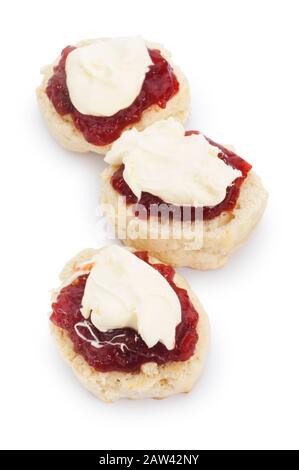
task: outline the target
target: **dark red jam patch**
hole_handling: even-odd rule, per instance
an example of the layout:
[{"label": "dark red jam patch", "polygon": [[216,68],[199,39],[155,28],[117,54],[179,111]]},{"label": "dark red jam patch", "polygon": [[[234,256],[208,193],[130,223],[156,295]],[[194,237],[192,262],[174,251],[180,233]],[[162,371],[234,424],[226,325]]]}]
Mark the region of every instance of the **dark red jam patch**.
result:
[{"label": "dark red jam patch", "polygon": [[176,329],[176,341],[174,350],[168,350],[161,342],[149,349],[138,333],[130,328],[122,328],[101,332],[93,326],[91,322],[82,316],[80,309],[88,274],[80,276],[69,285],[61,289],[57,299],[52,305],[53,311],[50,318],[55,325],[66,330],[71,338],[75,352],[82,355],[89,365],[98,371],[106,372],[111,371],[138,372],[142,364],[149,362],[155,362],[159,364],[164,364],[170,361],[185,361],[193,355],[198,339],[197,328],[198,314],[191,302],[186,290],[179,287],[174,283],[174,270],[171,266],[150,263],[146,252],[136,252],[135,255],[157,269],[175,291],[181,304],[182,314],[182,320]]},{"label": "dark red jam patch", "polygon": [[146,75],[140,92],[133,103],[125,109],[121,110],[114,115],[109,117],[99,117],[81,114],[72,104],[70,99],[66,81],[66,76],[65,65],[67,56],[76,47],[69,46],[62,50],[60,61],[54,68],[53,76],[49,79],[46,90],[47,95],[54,106],[58,114],[62,116],[70,114],[77,129],[81,131],[87,142],[99,146],[110,144],[116,140],[127,126],[137,123],[141,119],[142,113],[152,105],[157,105],[162,108],[165,108],[168,100],[174,96],[179,90],[179,84],[171,66],[162,56],[159,50],[153,49],[148,50],[150,56],[153,63]]},{"label": "dark red jam patch", "polygon": [[[222,146],[207,138],[210,145],[216,146],[220,151],[218,158],[222,159],[225,163],[233,168],[241,171],[242,175],[235,180],[226,190],[226,195],[223,201],[215,206],[209,207],[210,206],[203,207],[203,220],[210,220],[216,217],[226,211],[231,211],[235,208],[239,195],[241,186],[252,166],[233,152]],[[158,207],[162,204],[166,204],[162,199],[147,192],[143,192],[139,201],[125,181],[123,175],[124,167],[122,164],[114,173],[111,178],[112,187],[121,195],[126,197],[126,204],[136,204],[135,215],[139,215],[142,213],[141,206],[149,216],[152,205]],[[189,212],[183,211],[183,207],[177,207],[175,213],[175,219],[178,213],[180,220],[195,220],[196,216],[196,208],[190,206]],[[199,134],[199,131],[186,131],[185,135]]]}]

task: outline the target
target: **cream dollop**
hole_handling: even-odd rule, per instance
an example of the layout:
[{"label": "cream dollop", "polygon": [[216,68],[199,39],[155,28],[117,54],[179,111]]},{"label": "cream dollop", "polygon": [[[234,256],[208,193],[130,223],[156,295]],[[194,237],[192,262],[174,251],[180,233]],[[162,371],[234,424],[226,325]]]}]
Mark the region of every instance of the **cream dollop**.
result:
[{"label": "cream dollop", "polygon": [[159,341],[165,345],[169,350],[175,347],[175,328],[181,321],[181,307],[177,296],[167,281],[158,271],[126,249],[115,245],[102,248],[93,258],[93,266],[87,280],[83,298],[81,312],[85,319],[89,318],[95,327],[101,331],[119,328],[130,327],[136,330],[141,336],[149,348],[154,346]]},{"label": "cream dollop", "polygon": [[106,38],[94,40],[89,44],[78,47],[69,53],[66,60],[66,80],[71,102],[77,110],[83,114],[97,116],[110,116],[131,105],[140,92],[144,79],[149,67],[152,63],[144,40],[140,36],[124,38]]},{"label": "cream dollop", "polygon": [[200,207],[218,205],[225,197],[227,188],[237,177],[241,176],[241,172],[228,165],[217,156],[220,151],[217,147],[210,145],[203,135],[197,135],[185,136],[185,128],[171,117],[167,120],[159,121],[139,132],[135,129],[124,132],[120,138],[114,143],[110,151],[106,154],[105,161],[112,165],[124,164],[124,179],[136,196],[140,198],[143,191],[159,197],[167,203],[176,205]]}]

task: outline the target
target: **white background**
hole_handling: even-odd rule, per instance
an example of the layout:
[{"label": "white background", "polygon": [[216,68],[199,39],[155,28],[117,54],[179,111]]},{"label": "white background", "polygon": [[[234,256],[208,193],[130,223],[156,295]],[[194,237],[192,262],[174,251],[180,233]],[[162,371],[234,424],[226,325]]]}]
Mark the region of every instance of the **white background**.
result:
[{"label": "white background", "polygon": [[[1,448],[131,449],[298,448],[299,390],[298,219],[299,158],[298,151],[298,50],[299,42],[297,1],[292,1],[132,1],[12,1],[1,4],[1,112],[1,331],[0,335],[1,361]],[[149,39],[164,43],[191,81],[193,113],[187,127],[199,129],[218,142],[233,144],[241,155],[253,164],[270,193],[269,203],[262,221],[246,245],[233,256],[224,269],[212,272],[181,270],[188,278],[209,314],[212,330],[211,348],[204,373],[191,394],[160,401],[121,401],[112,405],[102,404],[82,388],[59,356],[48,330],[49,290],[58,285],[58,273],[66,261],[84,247],[98,246],[105,237],[98,233],[96,212],[99,190],[99,175],[105,165],[99,156],[74,154],[64,151],[50,137],[37,108],[34,91],[40,79],[39,68],[53,60],[63,47],[87,37],[127,35],[140,34]]]}]

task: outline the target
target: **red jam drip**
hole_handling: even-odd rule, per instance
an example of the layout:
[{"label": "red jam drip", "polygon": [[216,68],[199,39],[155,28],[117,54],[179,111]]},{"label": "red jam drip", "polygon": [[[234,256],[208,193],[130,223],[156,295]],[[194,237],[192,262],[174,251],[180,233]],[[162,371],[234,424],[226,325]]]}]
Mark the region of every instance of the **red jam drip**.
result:
[{"label": "red jam drip", "polygon": [[[186,361],[193,355],[198,339],[197,329],[198,314],[191,302],[186,290],[177,286],[173,280],[175,272],[171,266],[160,264],[150,264],[147,252],[136,252],[135,255],[152,266],[166,279],[177,295],[181,305],[182,313],[182,320],[176,329],[176,340],[174,350],[169,350],[160,342],[150,349],[136,331],[130,328],[122,328],[101,332],[94,327],[90,321],[83,318],[80,309],[88,274],[80,276],[69,285],[61,289],[56,302],[52,304],[53,311],[50,318],[55,325],[66,330],[71,338],[75,352],[82,355],[89,365],[101,372],[111,371],[138,372],[142,364],[149,362],[155,362],[159,364],[164,364],[170,361]],[[97,348],[77,334],[76,329],[88,339],[93,340],[91,333],[86,328],[76,327],[76,324],[86,321],[93,334],[103,347]]]},{"label": "red jam drip", "polygon": [[99,117],[81,114],[72,104],[70,98],[66,82],[66,76],[65,65],[67,56],[76,47],[68,46],[62,51],[60,61],[54,68],[53,76],[49,79],[46,91],[48,97],[54,106],[57,112],[62,116],[70,114],[77,129],[81,131],[87,141],[92,144],[99,146],[110,144],[118,138],[127,126],[137,123],[141,119],[142,113],[152,105],[157,105],[162,108],[166,108],[167,101],[179,91],[179,84],[171,66],[162,56],[159,50],[153,49],[148,51],[153,63],[146,75],[140,92],[133,103],[125,109],[121,110],[114,115],[109,117]]},{"label": "red jam drip", "polygon": [[[241,171],[242,175],[235,180],[227,189],[225,198],[222,202],[214,206],[207,206],[203,207],[203,220],[210,220],[216,217],[226,211],[232,211],[236,205],[239,195],[241,186],[252,166],[233,152],[222,146],[207,138],[210,145],[216,146],[221,151],[218,155],[225,163],[233,168]],[[112,187],[121,195],[126,197],[126,204],[136,204],[136,208],[134,212],[136,216],[141,215],[140,206],[142,206],[149,216],[152,205],[166,204],[162,199],[147,192],[143,192],[140,199],[137,198],[125,181],[123,176],[124,166],[122,165],[114,173],[111,178]],[[174,214],[175,219],[179,213],[181,220],[196,220],[196,207],[190,207],[190,212],[183,211],[183,207],[177,207],[178,211]],[[189,136],[193,134],[199,134],[199,131],[186,131],[185,135]]]}]

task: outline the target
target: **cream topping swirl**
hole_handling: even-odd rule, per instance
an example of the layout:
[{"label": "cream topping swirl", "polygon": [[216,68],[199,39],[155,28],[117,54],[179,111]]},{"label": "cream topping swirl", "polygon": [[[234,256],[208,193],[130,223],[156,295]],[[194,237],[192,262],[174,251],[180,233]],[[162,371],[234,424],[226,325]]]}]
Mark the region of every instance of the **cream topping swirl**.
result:
[{"label": "cream topping swirl", "polygon": [[78,111],[85,115],[100,116],[110,116],[131,105],[140,92],[146,74],[152,62],[147,49],[145,42],[141,37],[137,37],[96,39],[85,45],[79,46],[68,54],[66,61],[66,80],[71,102]]},{"label": "cream topping swirl", "polygon": [[124,179],[135,195],[140,198],[143,191],[159,197],[166,203],[182,206],[192,206],[197,207],[214,206],[222,202],[226,195],[226,190],[242,173],[228,165],[218,157],[220,150],[216,147],[211,145],[203,135],[195,135],[185,136],[185,128],[171,117],[167,120],[159,121],[141,131],[134,129],[124,132],[120,138],[114,142],[110,151],[106,154],[105,161],[110,164],[116,166],[124,164]]},{"label": "cream topping swirl", "polygon": [[103,247],[93,258],[92,262],[93,266],[86,283],[82,304],[81,312],[85,320],[89,318],[93,325],[100,331],[128,327],[135,329],[141,336],[149,348],[154,346],[159,341],[170,350],[175,347],[175,335],[176,327],[181,321],[181,307],[178,297],[167,281],[158,271],[125,248],[114,245]]}]

